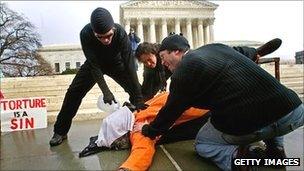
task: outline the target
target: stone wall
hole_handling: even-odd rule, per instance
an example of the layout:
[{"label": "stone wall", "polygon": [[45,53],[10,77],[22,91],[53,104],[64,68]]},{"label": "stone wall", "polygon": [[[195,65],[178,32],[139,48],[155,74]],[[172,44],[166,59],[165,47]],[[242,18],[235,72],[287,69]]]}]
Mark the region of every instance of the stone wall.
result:
[{"label": "stone wall", "polygon": [[[13,98],[36,97],[47,97],[48,122],[54,122],[59,111],[61,107],[63,99],[67,89],[75,75],[57,75],[55,76],[27,77],[9,78],[1,78],[1,90],[4,94],[5,98]],[[98,98],[101,93],[99,88],[96,84],[93,88],[86,96],[83,100],[82,103],[74,120],[100,119],[107,115],[104,113],[98,109],[96,103]],[[296,91],[303,100],[303,95],[304,91],[303,84],[303,65],[281,65],[280,68],[281,82],[288,87]],[[128,94],[124,92],[122,88],[115,82],[109,77],[105,77],[106,80],[110,88],[114,94],[116,98],[121,104],[129,98]],[[274,65],[265,64],[261,66],[274,76]],[[142,65],[138,72],[140,82],[142,82]]]},{"label": "stone wall", "polygon": [[[80,67],[86,60],[80,45],[70,45],[66,44],[68,45],[47,45],[39,49],[39,53],[46,61],[50,63],[55,73],[60,73],[66,70],[66,63],[70,63],[70,69],[74,69],[77,68],[76,63],[78,62]],[[55,63],[59,64],[59,71],[56,71]]]}]

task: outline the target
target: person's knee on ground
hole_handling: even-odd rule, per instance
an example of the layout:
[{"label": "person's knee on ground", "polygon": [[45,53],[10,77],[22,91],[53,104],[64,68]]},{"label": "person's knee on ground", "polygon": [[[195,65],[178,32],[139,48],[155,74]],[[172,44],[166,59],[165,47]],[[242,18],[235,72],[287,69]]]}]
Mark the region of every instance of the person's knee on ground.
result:
[{"label": "person's knee on ground", "polygon": [[225,170],[231,170],[231,163],[233,155],[235,152],[238,146],[227,143],[222,137],[222,133],[214,128],[209,119],[207,123],[200,129],[196,137],[195,142],[195,150],[200,156],[204,158],[209,159],[215,163],[220,169]]}]

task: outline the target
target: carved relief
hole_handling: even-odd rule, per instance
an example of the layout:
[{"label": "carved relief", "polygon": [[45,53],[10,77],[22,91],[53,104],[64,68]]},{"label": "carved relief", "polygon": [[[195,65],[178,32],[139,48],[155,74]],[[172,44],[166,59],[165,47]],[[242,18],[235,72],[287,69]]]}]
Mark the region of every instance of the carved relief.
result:
[{"label": "carved relief", "polygon": [[127,15],[129,19],[130,18],[138,18],[140,15],[140,18],[154,17],[157,18],[177,18],[175,17],[184,18],[189,18],[187,17],[194,18],[200,18],[202,17],[207,18],[212,17],[214,16],[213,12],[206,10],[181,10],[168,10],[164,11],[160,9],[155,9],[157,10],[150,10],[146,11],[138,10],[128,10],[124,12],[125,19]]}]

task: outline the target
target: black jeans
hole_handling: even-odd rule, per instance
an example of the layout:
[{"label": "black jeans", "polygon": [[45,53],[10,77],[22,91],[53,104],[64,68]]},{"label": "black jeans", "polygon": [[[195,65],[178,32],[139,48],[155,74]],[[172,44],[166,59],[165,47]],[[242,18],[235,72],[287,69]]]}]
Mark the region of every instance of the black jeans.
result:
[{"label": "black jeans", "polygon": [[257,58],[257,52],[255,48],[248,47],[244,46],[236,46],[232,47],[232,48],[242,54],[250,59],[255,62]]},{"label": "black jeans", "polygon": [[[57,119],[54,126],[54,133],[56,133],[60,135],[64,135],[67,134],[71,126],[72,120],[74,116],[75,116],[82,101],[82,100],[85,96],[92,88],[95,84],[96,82],[91,74],[90,67],[90,65],[86,62],[85,62],[77,73],[75,77],[69,87],[65,95],[65,97],[60,111],[57,117]],[[130,93],[135,91],[130,91],[134,88],[129,86],[131,85],[129,84],[130,80],[126,74],[120,73],[110,72],[112,73],[103,73],[109,76],[119,84],[130,96],[131,97],[133,97]],[[134,100],[130,98],[130,101]]]},{"label": "black jeans", "polygon": [[158,140],[156,144],[158,145],[163,144],[172,143],[174,142],[187,140],[194,139],[202,126],[204,126],[206,122],[207,122],[211,112],[209,112],[204,115],[200,117],[183,123],[175,126],[170,129],[169,131],[162,135],[160,139]]}]

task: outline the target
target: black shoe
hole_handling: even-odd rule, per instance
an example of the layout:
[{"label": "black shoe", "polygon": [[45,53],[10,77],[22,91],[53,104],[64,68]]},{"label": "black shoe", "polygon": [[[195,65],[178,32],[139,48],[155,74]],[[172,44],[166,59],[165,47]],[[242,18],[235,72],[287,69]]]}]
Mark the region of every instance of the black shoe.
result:
[{"label": "black shoe", "polygon": [[258,54],[261,58],[262,57],[271,53],[278,49],[281,45],[282,44],[282,40],[278,38],[274,38],[276,39],[273,39],[269,41],[260,47],[256,49],[257,51],[257,56]]},{"label": "black shoe", "polygon": [[98,147],[96,143],[94,142],[97,140],[98,136],[93,136],[95,137],[90,137],[90,141],[88,146],[79,153],[79,158],[88,156],[94,154],[98,153],[107,149],[110,149],[106,147]]},{"label": "black shoe", "polygon": [[[269,146],[271,147],[266,147],[266,154],[267,158],[274,159],[283,159],[287,158],[284,148],[285,147],[277,146]],[[271,165],[271,167],[276,168],[285,168],[285,166],[277,165]]]},{"label": "black shoe", "polygon": [[49,143],[51,147],[52,146],[55,146],[60,145],[63,141],[63,140],[67,139],[67,135],[60,135],[56,133],[55,132],[52,138]]},{"label": "black shoe", "polygon": [[262,158],[266,158],[266,154],[264,150],[260,147],[258,146],[254,146],[248,145],[246,146],[240,146],[237,150],[236,158],[249,158],[253,159],[260,158],[260,159]]},{"label": "black shoe", "polygon": [[[241,146],[237,149],[236,154],[237,155],[233,158],[236,159],[262,159],[261,162],[263,162],[263,159],[266,158],[266,154],[264,150],[260,147],[256,146],[252,146],[248,145],[249,146]],[[232,161],[232,170],[235,171],[247,171],[256,170],[259,166],[243,165],[234,165],[233,159]],[[262,163],[260,163],[260,167],[261,166],[264,164]]]},{"label": "black shoe", "polygon": [[267,158],[280,159],[282,159],[287,158],[284,148],[280,146],[276,146],[272,147],[268,147],[266,148],[266,152]]}]

